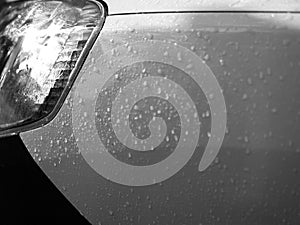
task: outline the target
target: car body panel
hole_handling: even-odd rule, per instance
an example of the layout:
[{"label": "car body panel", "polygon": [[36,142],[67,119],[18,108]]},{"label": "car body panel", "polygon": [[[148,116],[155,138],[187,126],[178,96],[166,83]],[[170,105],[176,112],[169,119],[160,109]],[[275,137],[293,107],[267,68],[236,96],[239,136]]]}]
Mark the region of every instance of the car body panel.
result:
[{"label": "car body panel", "polygon": [[223,11],[227,10],[232,11],[248,10],[259,11],[300,11],[300,6],[299,1],[295,0],[263,0],[259,1],[253,0],[200,0],[198,1],[192,0],[129,0],[125,1],[111,0],[107,0],[106,2],[108,6],[110,15],[123,13],[127,14],[131,13],[160,12],[170,11],[168,12],[181,11]]},{"label": "car body panel", "polygon": [[[297,224],[300,220],[300,185],[299,174],[300,146],[299,135],[300,131],[299,72],[300,47],[299,30],[279,22],[287,15],[271,15],[267,14],[223,13],[164,13],[160,14],[108,16],[105,24],[62,108],[53,121],[43,127],[19,134],[30,153],[41,168],[57,187],[82,214],[93,224],[278,224]],[[164,170],[160,171],[164,179],[153,180],[153,184],[135,182],[136,175],[123,179],[121,166],[113,161],[105,161],[105,153],[99,140],[111,140],[109,122],[115,115],[109,114],[108,122],[101,125],[96,122],[105,119],[105,107],[114,96],[109,87],[132,82],[131,77],[158,74],[166,74],[166,79],[180,77],[176,82],[180,86],[177,92],[177,85],[172,83],[161,87],[174,87],[181,101],[178,107],[176,100],[167,106],[160,102],[160,106],[170,110],[175,105],[182,123],[185,113],[196,125],[198,120],[192,120],[193,106],[180,114],[179,106],[190,101],[195,104],[198,118],[201,124],[199,132],[188,128],[199,139],[195,148],[190,152],[195,136],[187,142],[180,150],[187,159],[175,173],[164,175]],[[215,100],[221,105],[223,95],[226,106],[226,133],[220,149],[204,169],[199,172],[199,163],[205,155],[205,147],[211,138],[223,137],[212,132],[213,116],[224,112],[211,110]],[[114,158],[134,167],[156,164],[161,160],[170,158],[173,152],[165,153],[161,151],[155,156],[147,155],[140,157],[134,150],[128,154],[128,149],[111,147],[109,151]],[[203,86],[194,76],[199,76],[205,83],[208,76],[214,76],[222,91],[213,96],[204,90],[217,85]],[[126,107],[131,98],[139,101],[145,98],[136,87],[140,83],[133,83],[133,88],[140,97],[116,98],[117,105]],[[157,135],[167,133],[168,126],[183,127],[172,113],[173,120],[159,130]],[[131,127],[141,139],[146,140],[148,130]],[[150,134],[157,132],[155,128],[163,124],[162,117],[156,123],[151,123]],[[159,96],[152,93],[153,99],[138,105],[144,107],[157,103],[154,99]],[[164,80],[154,80],[153,90],[164,84]],[[132,149],[140,145],[128,142]],[[155,146],[159,145],[154,140],[149,144]],[[98,155],[97,146],[103,153]],[[201,73],[193,69],[200,67]],[[182,89],[189,95],[181,94]],[[174,164],[181,163],[179,158]],[[148,156],[153,160],[146,161]]]}]

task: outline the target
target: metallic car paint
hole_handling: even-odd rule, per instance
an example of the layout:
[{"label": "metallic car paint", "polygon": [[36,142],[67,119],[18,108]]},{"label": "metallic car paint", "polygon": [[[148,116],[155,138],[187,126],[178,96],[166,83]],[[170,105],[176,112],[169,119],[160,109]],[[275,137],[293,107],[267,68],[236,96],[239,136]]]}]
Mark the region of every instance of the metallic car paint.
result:
[{"label": "metallic car paint", "polygon": [[[21,137],[29,151],[46,174],[83,215],[93,224],[227,224],[297,224],[300,220],[299,208],[300,196],[299,164],[300,156],[299,122],[300,118],[299,103],[299,61],[300,55],[299,30],[280,26],[275,23],[247,14],[190,14],[168,14],[117,16],[108,17],[102,32],[85,63],[74,85],[74,89],[89,76],[89,71],[102,69],[96,64],[98,58],[120,46],[126,46],[130,52],[135,50],[129,46],[136,42],[162,41],[190,49],[205,61],[216,77],[223,91],[228,112],[227,133],[219,154],[212,166],[200,174],[197,167],[203,152],[196,151],[186,166],[168,180],[147,187],[130,187],[114,183],[101,176],[91,168],[80,153],[72,127],[72,111],[74,102],[74,90],[69,95],[67,100],[59,113],[53,121],[44,127],[28,132],[22,133]],[[210,118],[209,114],[200,119],[205,121]],[[210,24],[222,24],[223,26],[214,26]]]},{"label": "metallic car paint", "polygon": [[180,11],[204,11],[217,10],[222,11],[227,10],[231,11],[246,10],[271,11],[279,11],[283,10],[290,11],[295,11],[300,10],[300,4],[298,0],[257,0],[194,0],[128,0],[124,1],[116,0],[105,0],[109,8],[109,12],[111,15],[116,14],[128,13],[149,12]]}]

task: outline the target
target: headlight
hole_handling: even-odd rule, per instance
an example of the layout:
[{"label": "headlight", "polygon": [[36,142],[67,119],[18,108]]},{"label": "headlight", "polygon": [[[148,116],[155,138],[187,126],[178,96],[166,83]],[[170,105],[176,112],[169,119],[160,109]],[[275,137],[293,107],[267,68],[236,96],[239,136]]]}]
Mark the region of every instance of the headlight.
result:
[{"label": "headlight", "polygon": [[74,0],[68,1],[64,0],[62,1],[26,1],[9,3],[3,4],[0,8],[0,129],[0,136],[16,133],[27,129],[31,129],[46,123],[56,114],[69,90],[86,56],[99,32],[103,25],[106,13],[104,7],[96,1]]}]

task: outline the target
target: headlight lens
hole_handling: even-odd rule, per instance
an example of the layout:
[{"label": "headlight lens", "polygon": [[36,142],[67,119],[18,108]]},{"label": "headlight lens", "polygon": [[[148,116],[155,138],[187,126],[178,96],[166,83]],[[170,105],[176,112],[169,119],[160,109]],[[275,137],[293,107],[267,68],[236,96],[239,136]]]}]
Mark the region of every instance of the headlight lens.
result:
[{"label": "headlight lens", "polygon": [[10,133],[15,133],[25,126],[44,119],[39,125],[50,120],[50,115],[54,113],[55,109],[59,106],[59,102],[63,100],[65,95],[94,40],[101,28],[103,24],[105,16],[105,11],[101,4],[91,1],[76,0],[72,1],[35,1],[17,2],[1,6],[0,11],[0,130],[0,135],[4,135]]}]

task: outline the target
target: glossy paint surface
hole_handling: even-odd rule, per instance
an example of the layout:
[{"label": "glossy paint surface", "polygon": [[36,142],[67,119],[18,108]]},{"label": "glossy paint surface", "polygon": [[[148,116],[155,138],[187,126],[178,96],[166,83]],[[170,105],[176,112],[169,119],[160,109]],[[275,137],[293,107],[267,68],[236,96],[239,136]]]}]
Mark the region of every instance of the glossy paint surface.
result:
[{"label": "glossy paint surface", "polygon": [[106,0],[107,6],[108,4],[110,14],[135,13],[144,12],[162,12],[167,11],[171,12],[178,11],[222,11],[226,10],[233,11],[245,10],[264,11],[300,11],[300,4],[298,0],[259,0],[261,1],[253,0],[190,0],[129,0],[125,1],[113,0]]},{"label": "glossy paint surface", "polygon": [[[299,31],[293,22],[299,19],[299,15],[273,14],[231,14],[172,13],[168,14],[113,16],[108,17],[101,33],[85,63],[63,107],[53,121],[41,128],[20,135],[32,156],[47,175],[80,212],[93,224],[297,224],[300,220],[300,182],[299,178],[300,142],[300,107],[299,94],[300,44]],[[150,168],[162,162],[168,162],[155,173]],[[218,123],[219,129],[214,130],[214,119],[226,113]],[[199,164],[204,158],[207,165],[199,172]],[[149,172],[142,173],[144,177],[135,171],[145,167]],[[206,146],[215,138],[213,147],[206,152]],[[225,123],[224,140],[221,131]],[[180,153],[179,158],[173,156]]]}]

